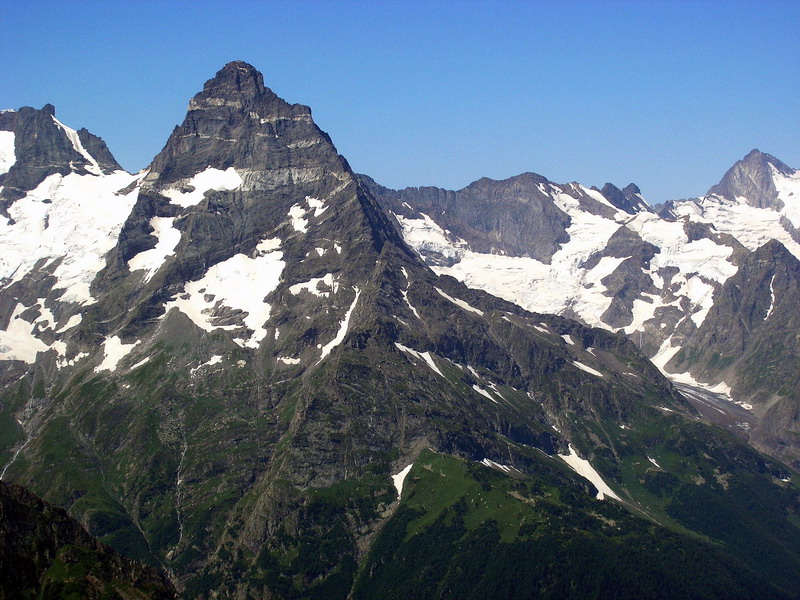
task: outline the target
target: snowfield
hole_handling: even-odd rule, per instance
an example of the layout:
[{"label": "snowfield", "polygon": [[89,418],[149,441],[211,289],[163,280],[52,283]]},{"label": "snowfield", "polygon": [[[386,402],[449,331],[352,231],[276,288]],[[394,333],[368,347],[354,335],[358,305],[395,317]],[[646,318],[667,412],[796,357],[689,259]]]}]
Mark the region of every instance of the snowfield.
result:
[{"label": "snowfield", "polygon": [[112,174],[99,176],[72,173],[65,176],[55,174],[48,177],[36,188],[12,204],[9,211],[14,223],[0,217],[0,278],[18,282],[42,259],[63,259],[54,272],[57,279],[56,289],[63,289],[62,301],[84,304],[91,304],[95,302],[90,293],[90,284],[105,265],[105,256],[116,244],[120,231],[138,196],[138,188],[119,196],[116,192],[136,182],[139,176],[118,171]]}]

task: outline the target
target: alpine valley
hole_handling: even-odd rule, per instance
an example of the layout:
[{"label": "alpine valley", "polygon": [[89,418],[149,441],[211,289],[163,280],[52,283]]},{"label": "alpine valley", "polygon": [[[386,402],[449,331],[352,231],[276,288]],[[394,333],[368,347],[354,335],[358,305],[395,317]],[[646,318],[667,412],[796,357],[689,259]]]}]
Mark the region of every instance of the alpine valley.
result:
[{"label": "alpine valley", "polygon": [[[168,579],[183,598],[289,599],[310,598],[800,598],[800,261],[800,174],[769,155],[753,150],[703,197],[650,207],[637,189],[556,184],[530,172],[504,181],[482,179],[457,192],[428,187],[392,191],[353,171],[303,105],[286,103],[265,86],[261,74],[245,62],[225,65],[189,103],[187,115],[146,170],[132,175],[121,169],[100,137],[59,122],[51,105],[0,112],[0,469],[8,485],[0,490],[14,497],[0,507],[0,535],[16,542],[1,563],[25,565],[26,578],[3,577],[0,598],[58,598],[58,576],[68,572],[70,589],[108,589],[98,574],[122,578],[120,597],[173,597]],[[69,531],[54,543],[47,518]]]}]

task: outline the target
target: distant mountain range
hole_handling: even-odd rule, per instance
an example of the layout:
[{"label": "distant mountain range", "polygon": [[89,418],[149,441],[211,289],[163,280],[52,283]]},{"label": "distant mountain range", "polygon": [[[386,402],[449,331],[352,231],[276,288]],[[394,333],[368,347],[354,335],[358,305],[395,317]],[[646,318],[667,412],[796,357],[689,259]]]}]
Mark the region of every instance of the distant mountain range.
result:
[{"label": "distant mountain range", "polygon": [[[757,151],[747,156],[704,198],[651,209],[636,187],[592,189],[525,174],[500,182],[482,179],[457,192],[428,187],[391,191],[353,172],[312,118],[310,108],[280,100],[251,65],[238,61],[225,65],[190,102],[187,115],[146,170],[134,175],[121,170],[100,138],[57,121],[53,107],[0,112],[0,475],[65,509],[93,535],[127,557],[159,567],[185,598],[643,598],[800,597],[800,500],[797,469],[797,251],[796,171]],[[16,527],[14,514],[2,513],[0,527]],[[677,388],[647,357],[683,387]]]},{"label": "distant mountain range", "polygon": [[[556,184],[530,172],[502,181],[482,179],[457,192],[428,187],[390,190],[361,175],[363,181],[392,214],[405,239],[437,274],[446,274],[533,311],[568,316],[586,324],[624,332],[673,380],[714,391],[746,408],[752,414],[732,426],[760,450],[800,467],[799,439],[800,369],[798,288],[800,281],[800,172],[755,149],[734,165],[704,197],[667,203],[656,213],[644,200],[634,183],[621,190],[609,183],[600,190],[575,184]],[[720,414],[719,421],[728,422],[731,414]]]}]

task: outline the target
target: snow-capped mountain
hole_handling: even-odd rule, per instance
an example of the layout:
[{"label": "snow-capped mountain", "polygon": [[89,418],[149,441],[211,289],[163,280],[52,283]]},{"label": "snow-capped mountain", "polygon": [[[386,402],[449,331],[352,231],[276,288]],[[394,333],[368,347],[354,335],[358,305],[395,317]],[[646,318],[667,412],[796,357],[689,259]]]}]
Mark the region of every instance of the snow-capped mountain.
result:
[{"label": "snow-capped mountain", "polygon": [[74,326],[82,319],[79,307],[95,303],[89,287],[105,264],[105,256],[116,244],[122,227],[136,199],[138,176],[122,171],[101,139],[83,129],[76,131],[57,121],[53,107],[48,105],[40,110],[28,108],[0,113],[0,137],[2,161],[0,180],[0,275],[6,306],[0,338],[0,360],[16,360],[31,364],[38,353],[53,349],[59,361],[65,361],[66,347],[58,336]]},{"label": "snow-capped mountain", "polygon": [[[758,248],[774,239],[787,250],[786,256],[800,257],[800,173],[770,156],[754,150],[730,169],[719,183],[701,198],[669,203],[656,215],[633,184],[621,190],[608,183],[600,190],[576,184],[555,184],[536,174],[523,174],[504,181],[482,179],[457,192],[424,187],[390,191],[364,176],[364,181],[393,215],[406,240],[437,273],[451,275],[474,288],[483,289],[532,311],[570,316],[590,325],[625,332],[667,375],[679,382],[703,386],[749,407],[758,422],[762,409],[785,384],[755,388],[734,367],[723,371],[695,365],[695,359],[679,353],[689,340],[705,338],[697,335],[715,304],[724,296],[723,287]],[[787,432],[778,454],[790,460],[800,460],[800,451]],[[789,349],[774,360],[791,362],[795,354]],[[769,319],[787,324],[785,315],[769,312]],[[732,315],[715,311],[715,320],[727,321]],[[743,346],[733,357],[736,361],[747,356]],[[769,298],[769,286],[760,289],[759,295]],[[794,266],[786,265],[786,273],[794,273]],[[776,447],[760,449],[775,453]],[[786,303],[788,312],[797,311]]]},{"label": "snow-capped mountain", "polygon": [[[388,193],[357,177],[303,105],[287,103],[267,88],[255,68],[239,61],[225,65],[190,102],[186,116],[146,171],[127,175],[101,156],[99,139],[55,122],[52,109],[6,113],[3,187],[8,273],[0,286],[0,451],[2,478],[29,486],[38,494],[68,509],[87,529],[120,552],[163,568],[185,597],[298,598],[472,597],[470,590],[509,588],[508,598],[528,597],[538,589],[587,595],[624,587],[641,596],[685,597],[687,576],[706,598],[800,594],[800,534],[787,518],[795,498],[789,469],[711,426],[626,337],[560,316],[536,313],[431,270],[404,239],[371,190]],[[524,261],[554,285],[576,275],[575,296],[592,287],[615,291],[613,304],[600,293],[583,301],[598,323],[650,322],[641,304],[680,303],[705,276],[711,289],[738,271],[717,273],[693,253],[715,249],[719,266],[747,249],[723,244],[729,237],[657,217],[634,187],[594,190],[523,175],[500,186],[486,179],[473,185],[474,204],[457,202],[460,192],[420,191],[420,199],[442,211],[392,207],[409,239],[441,268],[456,269],[468,256]],[[674,325],[656,336],[658,347],[704,307],[678,306]],[[694,258],[701,273],[683,274],[668,260],[684,253]],[[695,240],[668,251],[655,244],[677,231]],[[583,307],[576,300],[561,311],[576,316]],[[605,556],[601,566],[574,558]],[[659,292],[658,277],[676,284]]]}]

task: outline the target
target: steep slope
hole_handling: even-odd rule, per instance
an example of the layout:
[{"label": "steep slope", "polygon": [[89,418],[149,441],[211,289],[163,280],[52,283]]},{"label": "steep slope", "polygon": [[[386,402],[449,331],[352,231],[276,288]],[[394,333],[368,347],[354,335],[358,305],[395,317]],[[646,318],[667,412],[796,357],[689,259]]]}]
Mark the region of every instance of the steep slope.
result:
[{"label": "steep slope", "polygon": [[52,599],[74,597],[90,599],[173,599],[177,597],[174,589],[164,576],[153,568],[140,565],[122,557],[94,539],[62,509],[41,500],[20,486],[0,483],[0,562],[4,575],[0,584],[0,598],[33,598]]},{"label": "steep slope", "polygon": [[723,285],[707,318],[694,336],[685,342],[667,368],[679,371],[690,371],[699,380],[713,382],[731,382],[736,398],[745,403],[755,412],[756,424],[749,436],[752,443],[762,451],[778,457],[800,470],[800,446],[797,441],[800,430],[800,372],[798,368],[800,361],[800,313],[800,261],[774,239],[746,257],[736,274]]},{"label": "steep slope", "polygon": [[[615,538],[608,562],[630,565],[647,552],[669,552],[679,540],[689,548],[698,570],[715,573],[704,597],[800,594],[800,530],[791,518],[798,508],[797,490],[781,464],[766,459],[706,423],[633,344],[622,336],[556,316],[538,315],[427,269],[302,105],[287,104],[264,86],[261,74],[244,62],[233,62],[206,83],[146,174],[130,186],[135,200],[89,289],[93,302],[69,305],[80,320],[61,332],[52,327],[52,348],[34,351],[28,362],[6,358],[2,404],[3,478],[21,482],[67,509],[92,532],[120,551],[165,567],[186,597],[335,598],[368,593],[375,573],[386,596],[403,596],[402,583],[379,573],[396,550],[407,556],[422,539],[453,543],[452,578],[469,566],[474,532],[494,537],[490,519],[501,529],[502,570],[515,540],[544,553],[554,543]],[[643,593],[680,580],[681,561],[643,566]],[[574,202],[616,216],[618,207],[587,192]],[[519,527],[521,517],[554,523],[540,534]],[[19,281],[0,292],[18,305],[27,282]],[[497,511],[477,502],[482,490],[503,501]],[[437,593],[435,576],[416,587],[423,597]],[[423,477],[427,471],[454,475],[441,481]],[[532,580],[540,577],[531,563],[520,567]],[[454,523],[453,510],[466,524],[444,533]],[[666,588],[690,598],[693,589]]]}]

